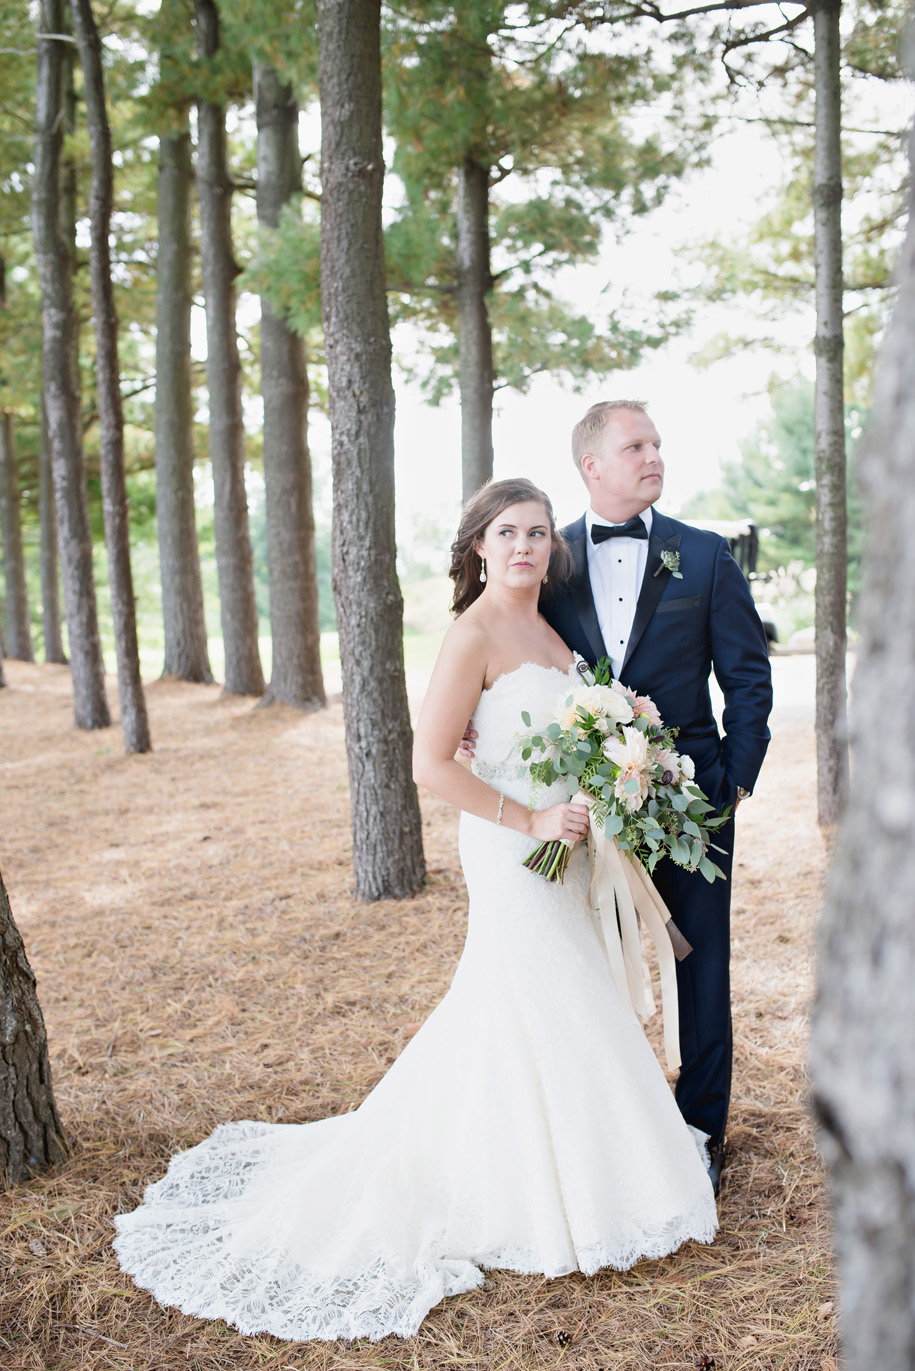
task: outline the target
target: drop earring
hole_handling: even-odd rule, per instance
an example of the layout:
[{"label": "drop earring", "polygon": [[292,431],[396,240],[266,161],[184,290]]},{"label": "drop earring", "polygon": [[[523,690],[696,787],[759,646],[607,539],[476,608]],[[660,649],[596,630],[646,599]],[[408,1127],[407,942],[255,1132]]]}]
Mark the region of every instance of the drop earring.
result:
[{"label": "drop earring", "polygon": [[479,575],[479,579],[480,583],[485,583],[486,581],[485,559],[481,557],[481,569]]},{"label": "drop earring", "polygon": [[545,574],[543,578],[542,579],[542,584],[546,585],[548,582],[548,574]]}]

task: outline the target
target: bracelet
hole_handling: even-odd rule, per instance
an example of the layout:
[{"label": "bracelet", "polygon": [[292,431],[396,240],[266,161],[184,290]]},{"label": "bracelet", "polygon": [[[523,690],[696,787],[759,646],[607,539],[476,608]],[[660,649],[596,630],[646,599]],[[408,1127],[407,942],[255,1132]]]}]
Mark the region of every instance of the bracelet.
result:
[{"label": "bracelet", "polygon": [[502,821],[504,802],[505,797],[503,793],[500,793],[499,798],[499,803],[497,816],[495,821],[497,825],[501,825]]}]

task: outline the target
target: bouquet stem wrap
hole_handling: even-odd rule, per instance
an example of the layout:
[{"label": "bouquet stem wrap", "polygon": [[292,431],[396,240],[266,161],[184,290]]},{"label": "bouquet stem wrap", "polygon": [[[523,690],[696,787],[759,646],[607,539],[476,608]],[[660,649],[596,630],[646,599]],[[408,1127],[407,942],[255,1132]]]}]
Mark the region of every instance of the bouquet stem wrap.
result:
[{"label": "bouquet stem wrap", "polygon": [[[676,959],[681,960],[693,950],[674,923],[644,866],[618,850],[615,839],[609,837],[593,823],[588,830],[588,848],[591,867],[589,899],[599,918],[613,978],[622,1001],[630,1004],[643,1023],[656,1011],[647,961],[643,952],[639,920],[645,924],[655,944],[660,979],[665,1053],[668,1069],[677,1070],[681,1063],[678,1026],[679,1022]],[[572,802],[591,804],[594,798],[580,790]]]}]

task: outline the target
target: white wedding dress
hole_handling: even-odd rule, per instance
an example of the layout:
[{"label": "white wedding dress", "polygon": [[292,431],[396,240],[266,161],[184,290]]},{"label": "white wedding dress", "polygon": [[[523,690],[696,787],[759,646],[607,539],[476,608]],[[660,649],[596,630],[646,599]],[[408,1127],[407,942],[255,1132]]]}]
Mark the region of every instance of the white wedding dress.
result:
[{"label": "white wedding dress", "polygon": [[[686,1240],[712,1241],[717,1213],[705,1167],[639,1023],[618,998],[596,921],[586,901],[588,866],[584,845],[574,853],[564,885],[552,885],[521,867],[532,840],[465,813],[461,818],[460,851],[470,899],[468,936],[451,988],[393,1066],[357,1111],[304,1125],[224,1124],[201,1144],[174,1157],[164,1178],[147,1189],[142,1207],[117,1219],[116,1250],[123,1268],[160,1301],[194,1315],[225,1320],[245,1333],[268,1332],[292,1340],[409,1337],[441,1298],[481,1285],[485,1267],[556,1276],[628,1266],[670,1253]],[[570,676],[558,669],[527,664],[500,678],[481,698],[473,720],[479,734],[474,768],[489,784],[526,804],[531,790],[512,751],[522,708],[544,723]],[[566,796],[542,791],[535,800],[539,808]]]}]

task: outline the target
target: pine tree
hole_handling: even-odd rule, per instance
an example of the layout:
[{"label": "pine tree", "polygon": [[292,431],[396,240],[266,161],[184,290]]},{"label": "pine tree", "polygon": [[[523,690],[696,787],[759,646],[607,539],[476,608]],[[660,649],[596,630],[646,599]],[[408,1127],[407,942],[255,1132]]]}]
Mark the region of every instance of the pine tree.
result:
[{"label": "pine tree", "polygon": [[160,68],[160,84],[150,96],[151,120],[158,128],[156,320],[156,387],[155,410],[156,505],[164,636],[163,676],[207,684],[213,680],[209,659],[195,509],[191,326],[193,245],[190,214],[194,180],[189,123],[189,95],[183,75],[191,58],[184,28],[189,27],[187,7],[173,0],[162,0],[158,29]]},{"label": "pine tree", "polygon": [[841,0],[815,0],[813,10],[815,37],[816,133],[813,200],[815,225],[816,363],[815,413],[817,510],[816,533],[817,582],[816,587],[816,709],[818,816],[820,824],[836,823],[848,780],[846,661],[847,571],[847,513],[843,362],[842,181],[840,138],[841,122],[840,22]]},{"label": "pine tree", "polygon": [[92,159],[92,180],[90,204],[91,242],[90,267],[96,342],[96,371],[101,433],[101,470],[105,528],[117,664],[121,717],[126,751],[141,754],[150,750],[149,724],[140,673],[134,593],[130,558],[127,497],[124,464],[124,427],[117,339],[118,322],[112,285],[109,237],[114,190],[110,128],[106,106],[100,39],[89,0],[71,0],[73,19],[83,73],[83,90],[87,113]]},{"label": "pine tree", "polygon": [[[273,658],[270,687],[267,696],[303,710],[323,707],[325,700],[321,661],[311,468],[307,439],[308,386],[303,341],[262,294],[260,339],[264,420],[264,459]],[[257,129],[257,213],[262,230],[277,231],[282,213],[301,189],[301,166],[298,145],[298,107],[291,83],[283,80],[272,63],[258,59],[253,67]]]},{"label": "pine tree", "polygon": [[0,525],[2,529],[8,635],[9,639],[8,656],[30,662],[35,661],[30,628],[21,527],[20,498],[13,415],[7,410],[0,413]]},{"label": "pine tree", "polygon": [[321,260],[334,476],[334,586],[343,677],[343,703],[350,782],[356,895],[359,899],[402,898],[417,893],[425,875],[418,796],[412,778],[412,739],[404,674],[402,600],[395,567],[393,433],[394,408],[381,220],[383,174],[381,114],[380,0],[318,0],[323,195],[322,199]]},{"label": "pine tree", "polygon": [[[258,645],[258,625],[245,477],[244,427],[236,321],[235,277],[238,273],[232,246],[231,205],[232,188],[228,164],[225,109],[211,88],[198,101],[197,181],[201,220],[201,262],[207,321],[207,366],[210,454],[214,475],[216,549],[225,658],[225,691],[245,695],[262,695],[265,686]],[[198,49],[205,70],[220,50],[220,22],[215,0],[195,0]]]},{"label": "pine tree", "polygon": [[36,993],[36,982],[10,908],[8,896],[0,874],[0,1182],[7,1186],[26,1180],[30,1176],[62,1161],[67,1156],[67,1142],[54,1099],[45,1026]]},{"label": "pine tree", "polygon": [[54,492],[46,409],[42,398],[40,413],[39,494],[40,550],[42,601],[42,622],[45,661],[64,665],[68,662],[63,647],[59,589],[58,528]]},{"label": "pine tree", "polygon": [[[820,930],[811,1056],[813,1095],[821,1148],[830,1170],[843,1338],[843,1366],[849,1371],[909,1371],[915,1355],[915,1206],[915,1062],[910,971],[915,955],[912,891],[915,872],[910,816],[915,800],[915,684],[915,599],[902,591],[915,575],[915,547],[911,535],[915,496],[911,475],[915,430],[915,203],[910,195],[912,216],[899,270],[899,296],[877,375],[873,420],[863,442],[860,469],[868,513],[867,574],[861,601],[861,634],[851,711],[854,762],[848,804],[838,835]],[[876,701],[890,702],[889,723],[876,722]]]},{"label": "pine tree", "polygon": [[77,318],[74,310],[69,250],[60,228],[62,119],[63,115],[64,46],[59,37],[63,23],[63,0],[42,0],[39,13],[38,70],[36,91],[35,148],[32,200],[33,229],[42,297],[44,390],[61,542],[76,724],[89,729],[110,726],[97,617],[79,396],[74,371]]},{"label": "pine tree", "polygon": [[[560,32],[553,20],[555,5],[494,0],[424,0],[389,18],[389,124],[397,140],[394,165],[407,191],[402,215],[390,232],[390,276],[401,316],[426,323],[432,332],[430,390],[437,398],[457,380],[461,396],[463,489],[465,498],[492,473],[492,396],[505,383],[523,389],[537,372],[552,371],[580,384],[636,361],[642,347],[663,341],[661,312],[654,330],[624,324],[612,313],[602,328],[564,307],[545,282],[563,266],[596,258],[605,225],[622,231],[634,217],[654,205],[704,145],[701,117],[689,143],[636,133],[626,113],[671,90],[671,78],[654,65],[649,47],[624,37],[613,54],[601,53],[573,30]],[[435,342],[444,325],[458,341]],[[498,186],[511,177],[512,194],[500,197]]]}]

